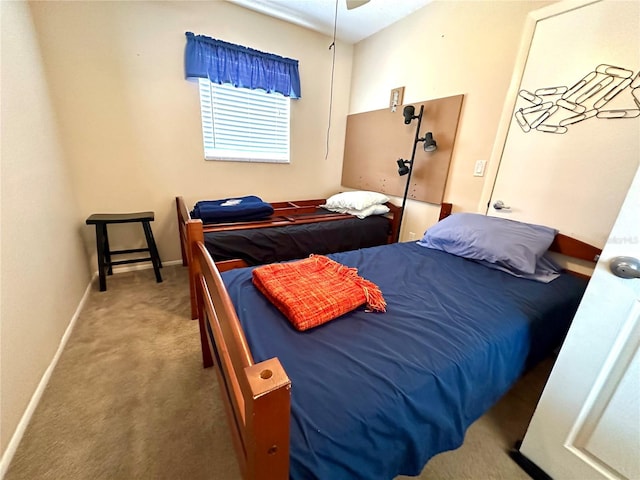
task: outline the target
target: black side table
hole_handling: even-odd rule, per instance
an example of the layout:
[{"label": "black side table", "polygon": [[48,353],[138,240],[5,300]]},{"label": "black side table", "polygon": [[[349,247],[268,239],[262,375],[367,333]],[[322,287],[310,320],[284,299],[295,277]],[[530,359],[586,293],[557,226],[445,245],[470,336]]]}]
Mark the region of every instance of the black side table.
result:
[{"label": "black side table", "polygon": [[[106,291],[106,274],[112,275],[112,265],[116,265],[152,261],[157,283],[163,282],[159,269],[163,267],[162,265],[150,224],[154,219],[154,212],[138,212],[136,213],[114,214],[92,214],[86,220],[86,225],[95,225],[96,229],[96,243],[97,247],[99,279],[100,291]],[[131,249],[110,251],[107,229],[107,224],[126,223],[131,223],[134,222],[140,222],[143,228],[148,248]],[[138,258],[114,261],[111,256],[139,252],[149,252],[149,257]]]}]

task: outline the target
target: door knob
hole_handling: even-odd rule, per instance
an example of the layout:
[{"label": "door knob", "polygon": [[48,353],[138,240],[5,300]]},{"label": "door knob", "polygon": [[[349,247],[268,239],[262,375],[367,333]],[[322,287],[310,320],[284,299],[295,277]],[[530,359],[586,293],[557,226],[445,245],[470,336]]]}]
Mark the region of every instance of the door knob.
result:
[{"label": "door knob", "polygon": [[622,256],[618,256],[610,260],[609,266],[613,274],[619,277],[627,279],[640,278],[640,260],[632,257]]},{"label": "door knob", "polygon": [[493,208],[497,210],[510,210],[510,207],[505,205],[503,201],[502,200],[498,200],[493,204]]}]

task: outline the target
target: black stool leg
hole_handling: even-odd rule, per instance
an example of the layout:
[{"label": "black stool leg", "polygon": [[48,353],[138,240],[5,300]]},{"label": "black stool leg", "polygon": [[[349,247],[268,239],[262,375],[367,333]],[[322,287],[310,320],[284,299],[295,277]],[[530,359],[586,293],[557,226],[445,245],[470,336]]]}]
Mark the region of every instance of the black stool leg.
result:
[{"label": "black stool leg", "polygon": [[150,225],[148,221],[144,221],[142,222],[145,235],[153,266],[156,278],[157,283],[162,283],[162,278],[160,272],[161,263],[153,237],[152,231]]},{"label": "black stool leg", "polygon": [[155,254],[159,268],[163,267],[159,254],[153,233],[149,222],[147,226],[153,249],[152,256],[154,256]]},{"label": "black stool leg", "polygon": [[103,224],[104,230],[104,256],[107,269],[107,275],[113,275],[112,267],[111,258],[111,253],[109,243],[107,225],[106,223]]},{"label": "black stool leg", "polygon": [[98,260],[99,287],[100,291],[106,291],[105,263],[104,252],[104,224],[96,223],[96,240]]}]

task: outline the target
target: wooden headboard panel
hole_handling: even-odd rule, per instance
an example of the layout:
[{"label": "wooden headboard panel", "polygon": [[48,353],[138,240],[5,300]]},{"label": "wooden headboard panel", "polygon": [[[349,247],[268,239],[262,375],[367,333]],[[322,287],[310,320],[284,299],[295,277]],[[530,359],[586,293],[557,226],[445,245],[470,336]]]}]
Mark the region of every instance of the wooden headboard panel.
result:
[{"label": "wooden headboard panel", "polygon": [[[349,115],[347,120],[342,178],[342,186],[362,190],[372,190],[395,196],[403,197],[407,177],[398,176],[396,162],[400,157],[408,161],[411,157],[417,126],[417,120],[413,120],[409,125],[404,124],[403,106],[398,106],[394,113],[389,108]],[[464,95],[457,95],[428,101],[412,103],[418,113],[421,104],[424,108],[419,138],[423,138],[426,132],[432,132],[438,149],[434,152],[425,152],[422,143],[417,144],[413,171],[408,192],[409,199],[438,204],[442,201],[454,145]]]}]

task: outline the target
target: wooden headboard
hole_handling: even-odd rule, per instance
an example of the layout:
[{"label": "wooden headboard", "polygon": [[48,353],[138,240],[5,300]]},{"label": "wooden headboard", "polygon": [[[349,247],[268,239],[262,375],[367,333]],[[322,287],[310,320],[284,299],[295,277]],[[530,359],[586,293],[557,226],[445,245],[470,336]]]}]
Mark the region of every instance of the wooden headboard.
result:
[{"label": "wooden headboard", "polygon": [[[558,233],[548,250],[574,259],[582,260],[588,262],[596,263],[602,251],[601,249],[569,236]],[[452,213],[452,203],[442,203],[439,220],[444,219]],[[571,272],[578,275],[587,277],[589,276],[581,273]]]},{"label": "wooden headboard", "polygon": [[571,237],[558,233],[550,247],[549,250],[567,256],[591,262],[597,262],[602,251],[602,250],[596,247]]}]

